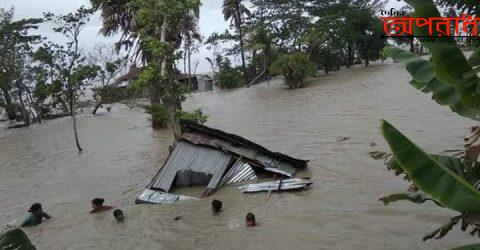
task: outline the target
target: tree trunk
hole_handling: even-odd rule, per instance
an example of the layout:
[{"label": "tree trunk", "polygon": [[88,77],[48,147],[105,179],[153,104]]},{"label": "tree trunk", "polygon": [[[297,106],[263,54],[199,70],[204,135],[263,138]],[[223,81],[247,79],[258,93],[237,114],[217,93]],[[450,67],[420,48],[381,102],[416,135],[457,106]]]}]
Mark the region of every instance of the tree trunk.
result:
[{"label": "tree trunk", "polygon": [[246,66],[245,56],[244,47],[244,40],[242,26],[242,15],[241,17],[239,2],[237,2],[236,11],[237,16],[238,20],[236,20],[237,29],[239,33],[240,46],[241,52],[242,66],[245,72]]},{"label": "tree trunk", "polygon": [[12,100],[10,94],[7,89],[2,89],[3,93],[4,93],[5,103],[5,108],[7,115],[8,119],[11,120],[16,120],[16,112],[14,107],[12,104]]},{"label": "tree trunk", "polygon": [[192,45],[190,37],[188,40],[188,72],[188,82],[189,90],[192,91],[193,89],[193,85],[191,77],[191,53],[192,55],[191,47]]},{"label": "tree trunk", "polygon": [[74,93],[71,93],[71,99],[70,104],[71,113],[73,124],[74,135],[76,146],[79,152],[82,152],[83,150],[79,142],[77,128],[77,124],[75,110],[76,105]]},{"label": "tree trunk", "polygon": [[[27,96],[30,104],[29,105],[29,110],[32,115],[33,118],[38,120],[38,123],[41,124],[42,124],[42,117],[41,110],[43,109],[43,104],[41,104],[41,106],[42,108],[39,108],[38,104],[35,103],[32,96],[31,92],[27,89],[29,88],[25,88],[26,90]],[[34,109],[35,108],[37,114],[35,115],[32,109],[32,105]]]},{"label": "tree trunk", "polygon": [[[174,134],[175,139],[180,138],[181,134],[180,124],[178,119],[176,117],[176,108],[174,103],[166,103],[164,102],[165,107],[166,107],[169,114],[171,126]],[[161,29],[161,43],[165,43],[166,41],[167,23],[168,21],[166,16],[165,15]],[[166,58],[163,58],[161,65],[161,75],[164,79],[167,75],[167,62]],[[161,83],[164,84],[166,83]]]},{"label": "tree trunk", "polygon": [[101,102],[97,103],[97,104],[94,109],[92,113],[94,115],[96,115],[96,113],[100,107],[100,106],[104,103]]},{"label": "tree trunk", "polygon": [[25,105],[22,97],[22,93],[23,93],[21,88],[17,83],[18,92],[18,96],[21,107],[21,112],[23,119],[25,125],[28,126],[30,125],[30,118],[27,112],[26,111]]},{"label": "tree trunk", "polygon": [[348,49],[347,69],[348,68],[350,68],[353,64],[353,51],[352,46],[349,42],[348,46],[347,50]]}]

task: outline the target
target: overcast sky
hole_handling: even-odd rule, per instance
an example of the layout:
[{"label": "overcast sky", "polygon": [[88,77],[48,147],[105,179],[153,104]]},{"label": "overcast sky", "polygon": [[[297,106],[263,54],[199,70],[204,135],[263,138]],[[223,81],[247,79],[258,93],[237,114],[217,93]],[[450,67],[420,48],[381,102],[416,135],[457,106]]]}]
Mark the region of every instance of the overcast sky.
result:
[{"label": "overcast sky", "polygon": [[[0,0],[0,7],[7,8],[14,6],[15,10],[15,19],[35,17],[41,17],[43,12],[51,12],[57,14],[65,14],[74,11],[83,5],[90,6],[90,0]],[[223,20],[223,16],[221,10],[222,0],[202,0],[201,14],[199,23],[201,34],[207,37],[212,33],[216,31],[223,32],[229,25]],[[106,38],[99,34],[98,32],[101,27],[101,21],[98,14],[93,17],[91,21],[84,30],[81,38],[82,46],[87,50],[97,43],[101,43],[114,44],[115,38]],[[199,53],[193,56],[192,62],[199,61],[198,73],[209,72],[209,67],[205,59],[206,56],[210,56],[210,52],[203,47]],[[51,31],[51,26],[45,25],[40,28],[40,33],[46,36],[53,40],[61,39]],[[388,7],[395,6],[399,6],[398,0],[392,0]]]}]

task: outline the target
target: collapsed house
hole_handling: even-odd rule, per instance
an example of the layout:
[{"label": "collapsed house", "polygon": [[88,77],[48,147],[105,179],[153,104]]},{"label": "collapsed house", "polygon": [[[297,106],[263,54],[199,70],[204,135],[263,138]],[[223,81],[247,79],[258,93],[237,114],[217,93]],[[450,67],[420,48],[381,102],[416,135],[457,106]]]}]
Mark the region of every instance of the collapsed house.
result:
[{"label": "collapsed house", "polygon": [[238,188],[244,192],[273,191],[280,191],[305,188],[312,184],[308,179],[291,179],[297,171],[306,168],[308,161],[298,159],[279,153],[270,151],[264,147],[239,136],[194,123],[182,122],[182,135],[171,150],[167,159],[143,193],[137,197],[136,203],[172,203],[180,200],[193,198],[170,193],[173,188],[196,185],[207,186],[202,197],[209,196],[225,184],[232,184],[257,179],[257,176],[269,176],[278,178],[279,180],[272,182],[256,184],[249,184]]}]

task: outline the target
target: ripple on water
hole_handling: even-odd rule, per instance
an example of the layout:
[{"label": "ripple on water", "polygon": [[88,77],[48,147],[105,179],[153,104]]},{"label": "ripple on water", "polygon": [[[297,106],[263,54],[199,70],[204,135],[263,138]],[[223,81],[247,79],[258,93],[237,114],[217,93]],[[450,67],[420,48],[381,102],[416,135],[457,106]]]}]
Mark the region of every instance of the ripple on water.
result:
[{"label": "ripple on water", "polygon": [[[386,207],[380,205],[377,199],[383,195],[404,190],[406,184],[385,170],[382,163],[368,159],[369,142],[374,140],[378,145],[375,150],[385,149],[386,145],[378,132],[379,120],[385,117],[430,152],[439,152],[450,148],[461,147],[463,137],[473,123],[451,113],[447,108],[438,106],[426,96],[408,85],[409,77],[402,66],[387,62],[373,65],[369,68],[357,67],[314,80],[306,88],[290,91],[277,82],[255,86],[251,88],[189,95],[184,107],[187,111],[201,107],[210,117],[207,125],[242,135],[274,150],[311,160],[309,170],[301,175],[311,175],[315,183],[309,191],[284,194],[240,194],[236,188],[222,188],[212,197],[224,201],[224,212],[217,217],[210,213],[210,199],[184,202],[169,206],[133,205],[134,197],[142,190],[165,160],[172,137],[169,130],[152,131],[146,116],[140,109],[131,111],[115,104],[111,113],[105,112],[96,117],[88,115],[79,117],[80,140],[86,151],[80,155],[75,151],[69,118],[58,119],[26,129],[5,131],[4,123],[0,123],[0,224],[21,219],[32,202],[41,202],[54,219],[38,227],[25,229],[39,249],[207,249],[445,249],[475,241],[462,233],[454,232],[445,239],[426,244],[421,242],[421,237],[447,220],[451,214],[446,210],[427,203],[420,206],[402,202]],[[90,200],[98,196],[125,210],[127,221],[122,224],[116,223],[110,213],[89,215]],[[259,228],[245,228],[243,224],[246,213],[251,211],[255,213],[260,224]],[[338,142],[338,137],[351,137],[348,141]]]}]

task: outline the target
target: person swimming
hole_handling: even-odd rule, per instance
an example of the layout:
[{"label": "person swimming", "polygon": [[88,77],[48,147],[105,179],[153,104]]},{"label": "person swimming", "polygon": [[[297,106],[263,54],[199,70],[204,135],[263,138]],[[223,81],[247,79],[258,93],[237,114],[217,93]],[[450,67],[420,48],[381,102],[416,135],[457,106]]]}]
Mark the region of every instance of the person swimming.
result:
[{"label": "person swimming", "polygon": [[252,227],[257,226],[256,219],[255,220],[255,215],[253,213],[249,212],[246,216],[246,226],[248,227]]},{"label": "person swimming", "polygon": [[21,225],[21,227],[32,226],[34,226],[40,224],[44,218],[48,220],[52,218],[51,216],[44,212],[43,211],[42,205],[38,203],[34,203],[29,209],[28,212],[30,213],[24,220]]},{"label": "person swimming", "polygon": [[211,203],[212,207],[212,210],[214,214],[217,214],[221,212],[222,204],[222,202],[218,200],[214,199]]},{"label": "person swimming", "polygon": [[113,215],[115,219],[119,222],[123,222],[124,220],[124,214],[122,210],[120,209],[116,209],[113,211]]},{"label": "person swimming", "polygon": [[103,206],[104,200],[103,198],[96,198],[91,201],[93,210],[90,211],[90,213],[97,213],[113,209],[113,207],[111,206]]}]

